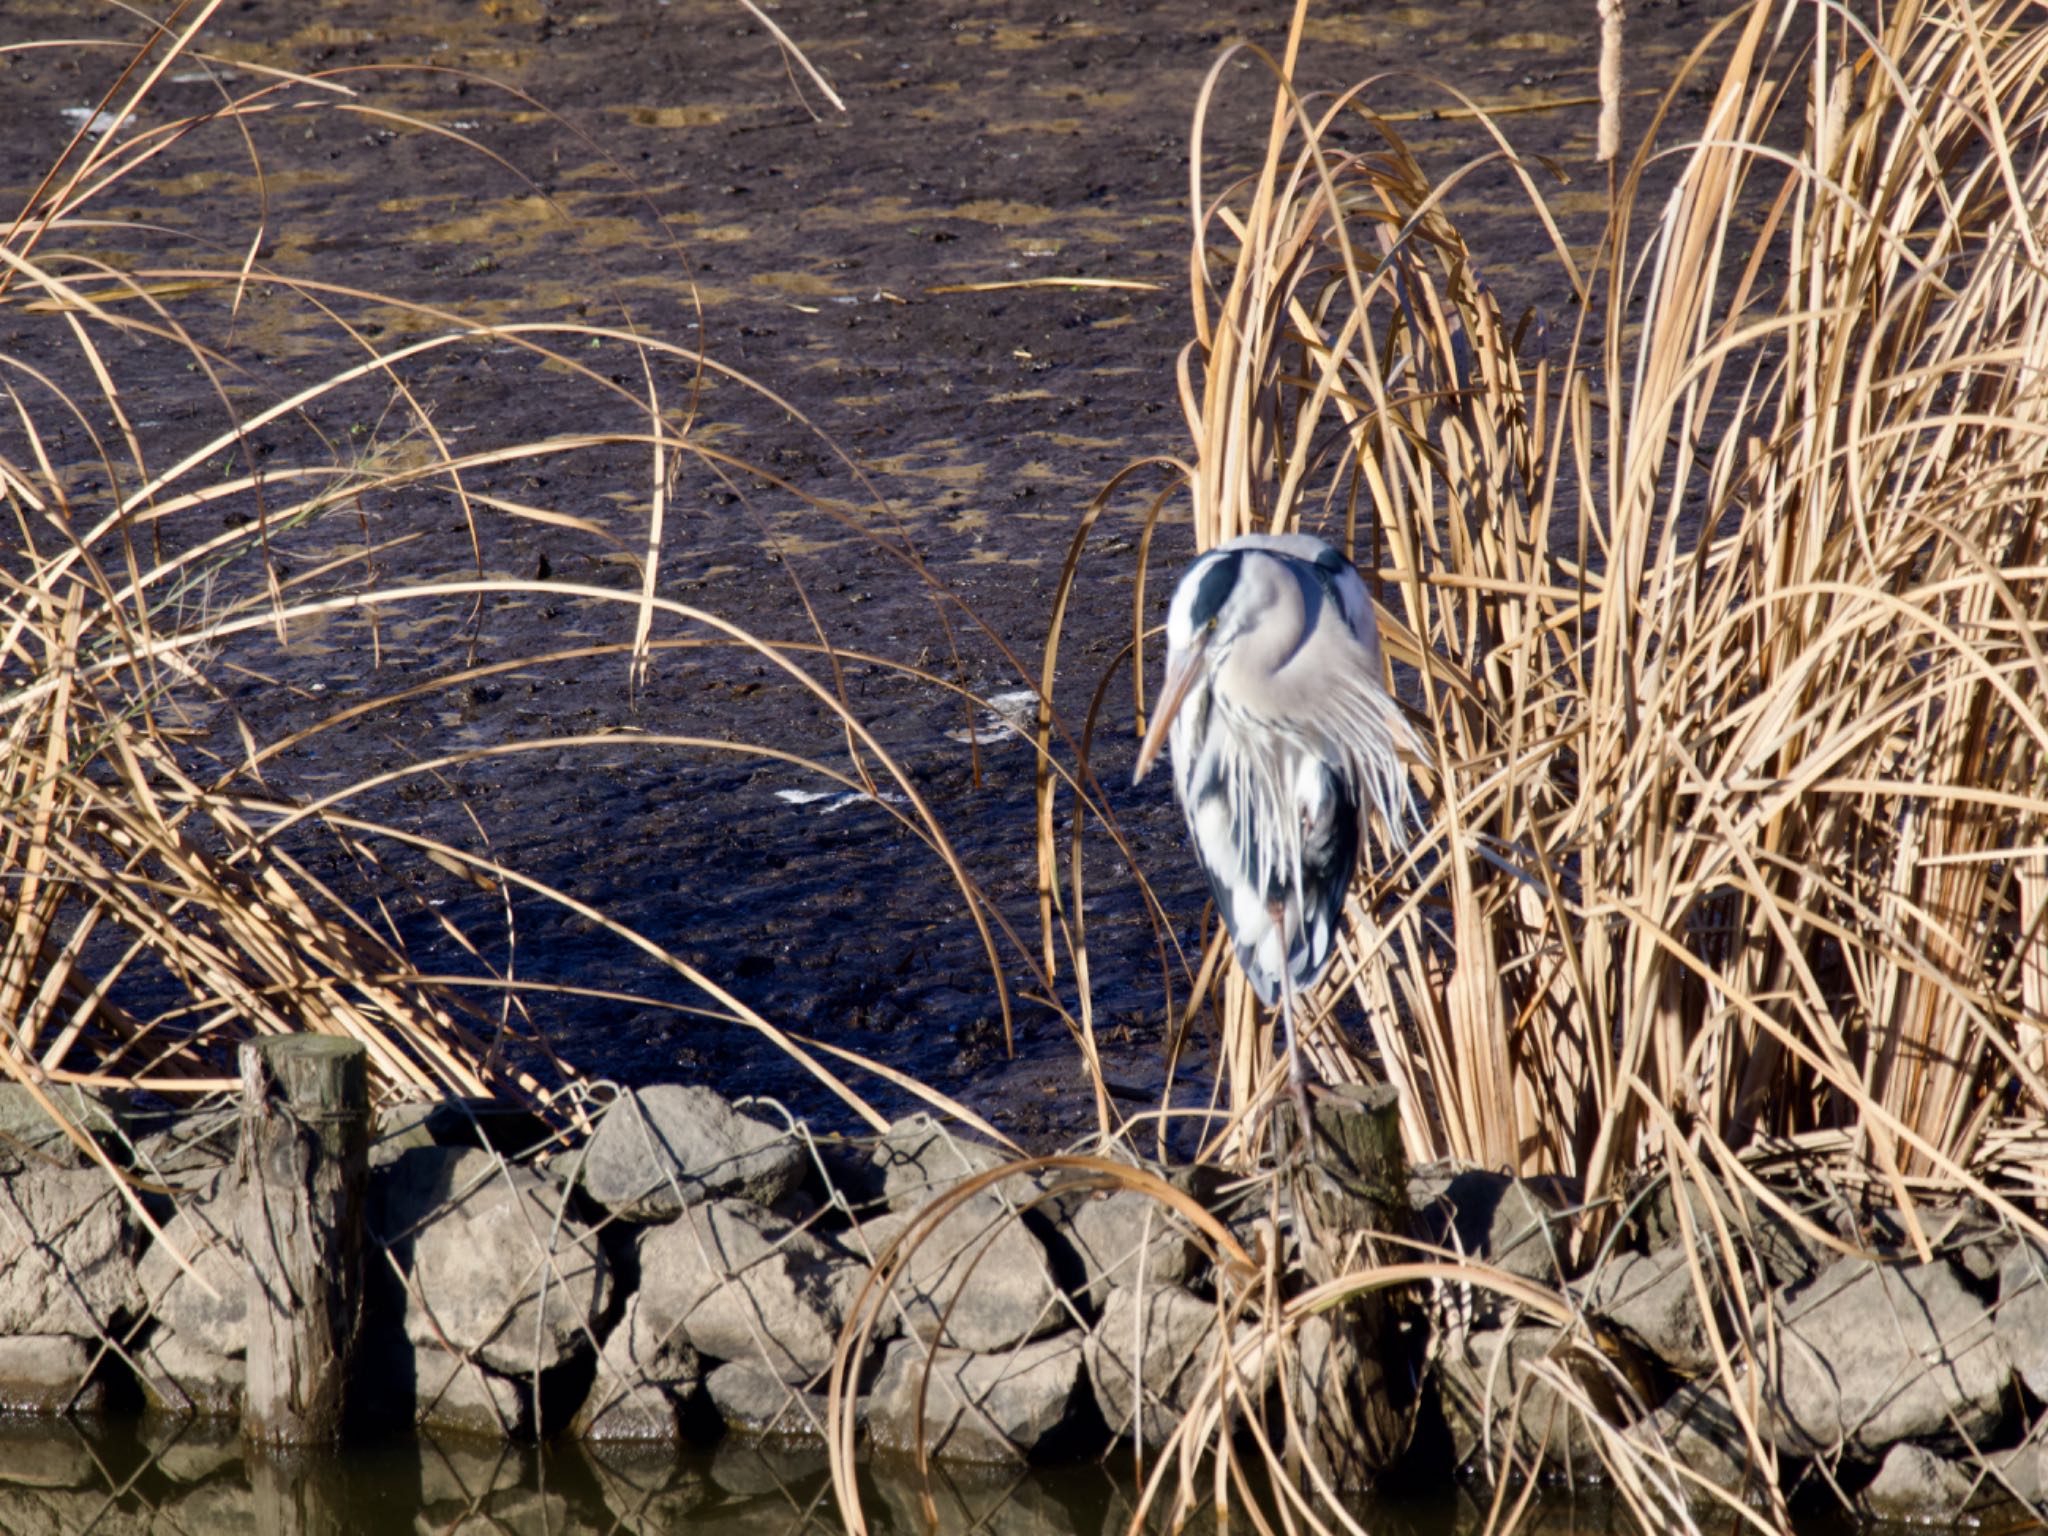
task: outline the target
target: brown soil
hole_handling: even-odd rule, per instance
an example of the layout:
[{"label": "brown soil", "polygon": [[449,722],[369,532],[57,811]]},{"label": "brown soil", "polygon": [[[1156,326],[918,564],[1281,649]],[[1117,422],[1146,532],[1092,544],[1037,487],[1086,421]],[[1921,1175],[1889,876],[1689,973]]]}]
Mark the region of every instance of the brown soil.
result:
[{"label": "brown soil", "polygon": [[[694,400],[706,441],[852,510],[836,521],[776,487],[686,464],[665,532],[662,589],[773,637],[806,637],[795,581],[839,644],[906,662],[949,665],[940,609],[897,551],[901,529],[942,588],[988,627],[978,635],[953,612],[961,680],[985,695],[1016,687],[1041,646],[1051,592],[1083,507],[1121,465],[1183,450],[1174,364],[1187,338],[1188,120],[1205,73],[1233,38],[1279,46],[1282,3],[869,3],[769,8],[847,103],[835,112],[737,2],[644,0],[585,8],[536,0],[348,0],[319,6],[228,0],[208,38],[225,76],[181,69],[151,100],[141,130],[254,87],[262,64],[315,73],[358,94],[345,111],[279,111],[251,124],[261,177],[237,134],[217,127],[175,146],[114,198],[121,215],[155,227],[158,258],[233,265],[260,231],[264,264],[490,321],[579,319],[696,345],[784,398],[817,427],[728,382]],[[746,756],[634,743],[632,732],[749,740],[843,763],[842,740],[823,709],[746,656],[669,650],[636,695],[618,655],[524,667],[324,735],[274,768],[273,789],[308,795],[419,756],[615,728],[618,746],[459,766],[364,796],[355,807],[494,853],[665,943],[780,1024],[873,1055],[980,1103],[1027,1141],[1054,1139],[1091,1118],[1064,1026],[1043,1006],[1019,1004],[1017,1061],[1006,1061],[988,968],[959,899],[931,856],[875,806],[789,805],[776,791],[831,788],[797,768]],[[353,619],[228,653],[224,700],[196,705],[194,751],[234,752],[234,714],[265,742],[335,709],[482,661],[630,638],[630,616],[532,597],[371,625]],[[1456,105],[1424,67],[1480,102],[1528,106],[1592,90],[1591,0],[1460,0],[1428,7],[1323,7],[1303,80],[1331,87],[1387,71],[1367,100],[1403,114]],[[848,690],[931,798],[973,872],[1027,942],[1034,937],[1030,752],[1001,738],[970,762],[959,706],[929,684],[857,667]],[[645,956],[532,898],[511,907],[395,853],[376,870],[329,852],[326,866],[358,900],[400,889],[425,900],[396,919],[427,964],[474,970],[433,917],[452,917],[500,971],[677,1003],[701,1000]],[[646,382],[626,345],[589,348],[597,388],[490,344],[428,357],[411,375],[435,422],[462,448],[628,425]],[[366,498],[359,528],[306,532],[282,557],[304,571],[352,540],[428,536],[368,561],[380,582],[439,570],[630,585],[630,564],[589,538],[532,521],[483,516],[477,549],[451,495]],[[626,1080],[692,1077],[817,1108],[829,1101],[752,1033],[640,1002],[537,1000],[534,1019],[579,1066]],[[1095,1011],[1117,1079],[1156,1095],[1164,1005],[1157,945],[1128,874],[1104,859],[1089,884]],[[10,124],[5,196],[18,204],[122,61],[81,44],[0,59],[0,119]],[[1129,629],[1138,492],[1116,503],[1085,566],[1056,696],[1076,724]],[[1185,942],[1202,903],[1164,780],[1128,791],[1128,687],[1106,693],[1095,764]],[[479,478],[496,495],[597,521],[641,541],[650,481],[644,452],[575,452]],[[1536,223],[1497,166],[1464,183],[1452,205],[1507,296],[1556,308],[1562,293]],[[345,365],[350,350],[308,306],[251,293],[220,338],[223,353],[271,385]],[[157,345],[115,360],[127,399],[146,403],[153,463],[217,427],[220,409],[178,348]],[[1595,109],[1577,104],[1504,119],[1516,142],[1573,179],[1550,194],[1583,252],[1597,235],[1605,175],[1590,163]],[[1210,187],[1257,152],[1269,97],[1260,63],[1238,53],[1211,125]],[[319,407],[315,425],[353,452],[405,454],[388,386],[372,381]],[[135,36],[133,19],[60,0],[10,0],[0,41]],[[1667,1],[1633,8],[1630,84],[1663,85],[1703,18]],[[1411,115],[1401,128],[1428,165],[1446,171],[1486,147],[1472,124]],[[23,367],[76,368],[51,324],[0,313],[0,345]],[[1146,280],[1157,292],[1067,288],[937,294],[944,285],[1047,275]],[[374,343],[428,327],[390,305],[336,300]],[[1188,551],[1177,525],[1157,549],[1169,577]],[[855,461],[888,507],[882,514],[826,440]],[[138,238],[118,230],[90,243],[115,258]],[[294,451],[282,425],[250,451]],[[1036,985],[1006,948],[1011,985]]]}]

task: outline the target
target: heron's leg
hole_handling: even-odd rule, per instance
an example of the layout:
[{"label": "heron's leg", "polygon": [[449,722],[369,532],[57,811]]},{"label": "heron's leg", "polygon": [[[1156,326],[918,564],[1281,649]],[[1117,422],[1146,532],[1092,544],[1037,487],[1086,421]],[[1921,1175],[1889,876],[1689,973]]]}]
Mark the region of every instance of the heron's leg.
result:
[{"label": "heron's leg", "polygon": [[1306,1061],[1297,1037],[1295,1018],[1295,996],[1291,970],[1284,901],[1269,901],[1269,915],[1281,937],[1280,994],[1284,1044],[1288,1075],[1288,1088],[1296,1113],[1296,1134],[1299,1152],[1309,1152],[1313,1139],[1307,1088],[1309,1079]]}]

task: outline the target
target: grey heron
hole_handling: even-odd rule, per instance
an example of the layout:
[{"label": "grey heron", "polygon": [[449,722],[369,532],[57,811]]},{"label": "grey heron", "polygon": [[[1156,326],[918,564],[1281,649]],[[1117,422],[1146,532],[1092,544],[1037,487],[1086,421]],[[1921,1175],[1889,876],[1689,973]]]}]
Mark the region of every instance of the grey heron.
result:
[{"label": "grey heron", "polygon": [[1306,1070],[1295,1030],[1295,997],[1317,983],[1331,961],[1344,900],[1358,860],[1363,814],[1376,811],[1396,848],[1405,848],[1412,811],[1404,762],[1420,760],[1420,742],[1384,682],[1378,631],[1367,588],[1348,558],[1318,538],[1295,535],[1243,535],[1200,556],[1178,582],[1167,616],[1167,677],[1138,755],[1132,783],[1141,782],[1170,738],[1175,786],[1197,855],[1244,971],[1264,1006],[1281,1010],[1291,1089],[1307,1133]]}]

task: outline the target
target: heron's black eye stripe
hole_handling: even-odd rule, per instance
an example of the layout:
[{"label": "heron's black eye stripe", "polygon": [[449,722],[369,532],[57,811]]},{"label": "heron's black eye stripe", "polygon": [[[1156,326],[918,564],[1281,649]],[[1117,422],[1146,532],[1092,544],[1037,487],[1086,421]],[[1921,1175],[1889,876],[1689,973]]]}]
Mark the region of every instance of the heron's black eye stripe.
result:
[{"label": "heron's black eye stripe", "polygon": [[1241,554],[1233,552],[1215,556],[1203,574],[1190,610],[1191,627],[1197,630],[1215,620],[1238,580]]}]

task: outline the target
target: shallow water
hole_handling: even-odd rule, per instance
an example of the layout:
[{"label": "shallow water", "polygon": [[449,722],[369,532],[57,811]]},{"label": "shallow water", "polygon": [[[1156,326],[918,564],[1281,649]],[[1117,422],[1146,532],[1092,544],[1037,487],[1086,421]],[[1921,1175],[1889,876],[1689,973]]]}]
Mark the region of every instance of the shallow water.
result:
[{"label": "shallow water", "polygon": [[[439,1533],[496,1531],[531,1536],[689,1531],[694,1536],[776,1536],[843,1531],[821,1446],[787,1446],[733,1437],[712,1448],[671,1452],[583,1446],[521,1447],[427,1436],[329,1455],[250,1456],[226,1427],[121,1423],[94,1427],[0,1420],[0,1531],[15,1536],[225,1535],[230,1532]],[[1136,1470],[1125,1464],[1022,1471],[935,1471],[931,1492],[939,1532],[1013,1536],[1089,1536],[1128,1528]],[[1484,1500],[1449,1484],[1440,1494],[1359,1507],[1367,1529],[1402,1536],[1464,1536],[1484,1525]],[[919,1487],[908,1463],[866,1469],[862,1505],[872,1531],[897,1533],[923,1531]],[[1597,1536],[1633,1528],[1612,1499],[1597,1492],[1549,1492],[1529,1528],[1553,1536]]]}]

